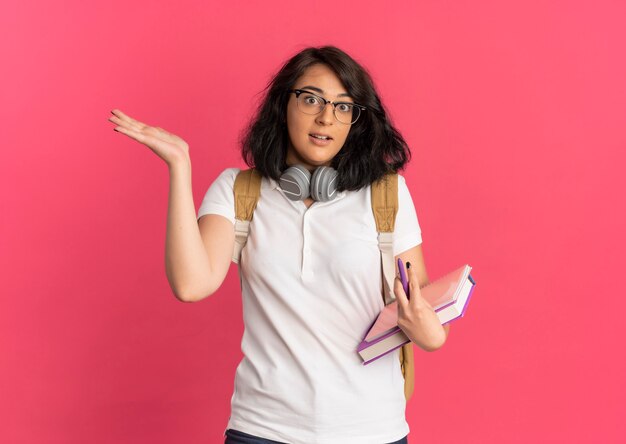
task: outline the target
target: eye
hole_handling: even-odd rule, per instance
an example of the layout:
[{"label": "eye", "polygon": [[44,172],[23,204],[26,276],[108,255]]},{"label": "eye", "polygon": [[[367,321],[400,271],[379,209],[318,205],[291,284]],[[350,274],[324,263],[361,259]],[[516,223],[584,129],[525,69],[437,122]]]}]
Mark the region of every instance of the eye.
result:
[{"label": "eye", "polygon": [[338,110],[339,111],[343,113],[350,113],[352,110],[353,105],[348,103],[338,103],[336,107]]},{"label": "eye", "polygon": [[305,95],[303,95],[303,103],[305,103],[307,105],[318,105],[320,102],[319,98],[313,95],[307,94]]}]

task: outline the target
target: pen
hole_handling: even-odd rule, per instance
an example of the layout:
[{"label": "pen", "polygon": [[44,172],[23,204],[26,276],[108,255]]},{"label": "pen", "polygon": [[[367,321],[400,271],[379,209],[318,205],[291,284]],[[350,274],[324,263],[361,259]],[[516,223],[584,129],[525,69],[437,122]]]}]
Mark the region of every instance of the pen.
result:
[{"label": "pen", "polygon": [[408,282],[406,274],[404,265],[401,259],[399,258],[398,257],[397,264],[400,275],[401,282],[405,293],[406,294],[408,299],[410,299],[409,288]]}]

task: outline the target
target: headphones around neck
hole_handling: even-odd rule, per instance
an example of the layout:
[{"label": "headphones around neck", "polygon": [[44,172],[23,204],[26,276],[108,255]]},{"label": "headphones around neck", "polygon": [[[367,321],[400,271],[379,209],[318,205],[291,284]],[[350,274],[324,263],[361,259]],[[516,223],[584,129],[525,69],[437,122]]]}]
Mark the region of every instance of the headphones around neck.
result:
[{"label": "headphones around neck", "polygon": [[337,195],[337,185],[336,181],[337,177],[337,171],[331,167],[323,166],[317,168],[312,175],[303,165],[294,165],[285,170],[280,177],[280,186],[284,193],[289,199],[294,201],[303,200],[310,197],[316,201],[323,202],[333,200]]}]

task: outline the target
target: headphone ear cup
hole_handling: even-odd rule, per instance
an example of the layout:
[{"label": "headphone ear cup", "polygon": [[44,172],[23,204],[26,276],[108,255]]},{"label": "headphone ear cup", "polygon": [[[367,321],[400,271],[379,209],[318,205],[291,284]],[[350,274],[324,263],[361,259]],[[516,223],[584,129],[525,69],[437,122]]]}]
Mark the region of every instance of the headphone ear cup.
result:
[{"label": "headphone ear cup", "polygon": [[314,200],[323,202],[333,200],[337,195],[336,191],[337,189],[337,171],[331,167],[321,166],[316,169],[311,179],[311,196]]},{"label": "headphone ear cup", "polygon": [[289,199],[294,201],[303,200],[310,196],[310,192],[311,174],[307,169],[300,165],[294,165],[284,171],[279,180],[280,186],[284,193]]}]

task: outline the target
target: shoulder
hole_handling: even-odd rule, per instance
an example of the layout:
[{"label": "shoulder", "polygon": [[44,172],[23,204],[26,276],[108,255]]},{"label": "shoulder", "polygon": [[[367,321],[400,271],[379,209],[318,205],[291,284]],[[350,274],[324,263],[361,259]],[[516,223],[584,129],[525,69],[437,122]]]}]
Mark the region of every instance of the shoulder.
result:
[{"label": "shoulder", "polygon": [[398,173],[390,173],[384,176],[377,180],[369,184],[365,189],[369,190],[373,188],[377,185],[382,184],[387,178],[393,179],[393,176],[397,176],[397,187],[400,194],[408,192],[408,188],[405,177]]},{"label": "shoulder", "polygon": [[226,168],[214,179],[205,194],[198,212],[198,219],[205,214],[219,214],[225,216],[234,223],[234,197],[233,192],[235,179],[240,170],[239,168]]},{"label": "shoulder", "polygon": [[411,194],[409,187],[404,176],[399,174],[398,175],[398,190],[399,196],[406,197],[406,196],[410,196]]},{"label": "shoulder", "polygon": [[237,176],[241,170],[240,168],[231,167],[223,170],[218,176],[215,180],[215,182],[221,182],[230,184],[232,186]]}]

